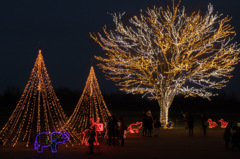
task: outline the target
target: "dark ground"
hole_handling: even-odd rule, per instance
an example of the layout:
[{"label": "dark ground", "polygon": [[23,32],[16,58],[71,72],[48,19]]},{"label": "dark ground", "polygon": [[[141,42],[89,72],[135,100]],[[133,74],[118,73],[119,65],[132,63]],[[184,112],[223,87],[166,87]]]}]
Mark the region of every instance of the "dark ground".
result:
[{"label": "dark ground", "polygon": [[108,146],[104,140],[101,145],[95,148],[95,152],[93,155],[89,155],[88,147],[84,146],[67,147],[59,144],[58,150],[59,151],[55,154],[50,153],[49,149],[46,148],[42,154],[38,154],[33,148],[24,148],[20,146],[13,148],[15,149],[3,147],[0,148],[0,153],[1,159],[40,159],[45,158],[50,159],[64,159],[62,158],[71,159],[87,158],[112,159],[123,159],[127,158],[140,159],[156,159],[160,158],[167,159],[169,158],[174,159],[176,158],[193,159],[213,158],[220,159],[224,158],[229,159],[240,158],[240,150],[225,150],[224,143],[222,138],[224,130],[219,128],[213,129],[208,129],[206,137],[202,136],[201,132],[202,130],[198,128],[194,130],[194,136],[192,137],[188,136],[188,131],[180,127],[170,130],[161,130],[159,138],[143,137],[139,134],[132,134],[127,136],[126,142],[126,146]]}]

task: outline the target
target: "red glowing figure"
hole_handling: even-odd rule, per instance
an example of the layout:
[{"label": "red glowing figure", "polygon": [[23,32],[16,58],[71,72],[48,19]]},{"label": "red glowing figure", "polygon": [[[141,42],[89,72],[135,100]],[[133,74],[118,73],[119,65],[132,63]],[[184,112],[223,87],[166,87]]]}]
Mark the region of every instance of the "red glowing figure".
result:
[{"label": "red glowing figure", "polygon": [[223,120],[225,119],[219,119],[221,120],[217,121],[221,123],[221,128],[226,128],[228,124],[229,123]]},{"label": "red glowing figure", "polygon": [[[103,125],[103,123],[99,123],[100,119],[101,118],[97,118],[97,120],[95,123],[94,118],[90,118],[90,120],[91,124],[90,129],[87,129],[81,133],[83,134],[82,141],[82,145],[85,144],[87,146],[89,146],[88,139],[89,141],[91,131],[93,127],[94,126],[95,126],[95,130],[96,134],[98,133],[96,132],[102,131],[104,130]],[[97,134],[95,137],[95,140],[94,145],[100,145],[98,141]]]},{"label": "red glowing figure", "polygon": [[142,122],[138,122],[134,123],[130,125],[129,126],[126,131],[126,133],[139,133],[139,130],[142,126]]},{"label": "red glowing figure", "polygon": [[216,128],[214,127],[218,126],[216,122],[212,121],[212,119],[208,119],[209,127],[210,128]]}]

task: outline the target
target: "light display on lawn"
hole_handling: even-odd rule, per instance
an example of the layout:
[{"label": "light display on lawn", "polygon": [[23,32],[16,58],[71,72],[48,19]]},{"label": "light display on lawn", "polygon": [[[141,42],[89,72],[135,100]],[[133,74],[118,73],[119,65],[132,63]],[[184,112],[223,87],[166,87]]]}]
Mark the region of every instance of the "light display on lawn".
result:
[{"label": "light display on lawn", "polygon": [[139,129],[142,128],[142,124],[144,123],[141,122],[135,122],[137,123],[130,124],[125,132],[126,133],[139,133]]},{"label": "light display on lawn", "polygon": [[97,132],[102,132],[104,130],[103,125],[103,123],[99,123],[100,119],[101,118],[97,118],[97,120],[95,123],[94,118],[92,118],[90,119],[91,123],[90,129],[87,129],[81,133],[83,134],[82,141],[81,141],[83,146],[84,143],[84,145],[89,146],[88,140],[89,140],[93,127],[95,127],[95,134],[96,132],[95,140],[93,144],[96,145],[100,145],[98,141],[98,136]]},{"label": "light display on lawn", "polygon": [[168,124],[164,125],[163,128],[166,129],[172,129],[174,124],[174,122],[170,121],[169,120]]},{"label": "light display on lawn", "polygon": [[[70,117],[66,124],[66,126],[72,133],[76,134],[80,134],[88,127],[86,126],[90,126],[90,119],[99,120],[98,122],[104,123],[108,121],[109,116],[111,115],[106,105],[101,93],[96,76],[92,65],[90,71],[85,87],[76,107],[73,113]],[[79,136],[79,140],[81,140],[81,136]]]},{"label": "light display on lawn", "polygon": [[57,152],[57,144],[61,143],[64,144],[65,144],[65,142],[69,141],[70,137],[69,133],[65,132],[64,133],[60,132],[51,132],[53,133],[45,132],[40,132],[36,137],[34,144],[34,149],[37,150],[38,153],[42,153],[44,147],[50,147],[53,154]]},{"label": "light display on lawn", "polygon": [[226,128],[228,124],[229,123],[223,120],[225,119],[220,119],[218,122],[222,123],[221,124],[220,128],[221,127],[222,128]]},{"label": "light display on lawn", "polygon": [[3,143],[3,145],[10,144],[14,147],[17,143],[19,141],[26,143],[25,145],[28,147],[30,142],[34,142],[34,138],[41,132],[45,132],[62,131],[62,128],[67,120],[59,101],[56,95],[52,85],[44,63],[43,57],[40,48],[39,52],[28,82],[18,103],[15,109],[7,122],[0,132],[0,139]]},{"label": "light display on lawn", "polygon": [[216,122],[212,121],[213,120],[209,118],[208,120],[207,120],[209,124],[209,128],[214,128],[218,126]]},{"label": "light display on lawn", "polygon": [[240,123],[237,123],[237,126],[240,127]]},{"label": "light display on lawn", "polygon": [[148,95],[152,99],[156,99],[160,107],[160,122],[168,124],[168,112],[174,98],[178,94],[182,94],[186,97],[191,96],[193,97],[198,96],[209,99],[216,94],[211,91],[214,89],[220,89],[226,86],[227,81],[232,77],[231,73],[234,69],[234,66],[239,63],[239,54],[240,52],[239,45],[233,41],[235,32],[229,22],[231,18],[222,16],[222,14],[214,13],[212,4],[208,4],[208,10],[204,16],[199,10],[189,14],[183,9],[179,7],[180,1],[176,6],[173,0],[173,6],[166,6],[166,10],[160,7],[147,8],[146,12],[141,12],[139,16],[132,16],[127,24],[122,23],[127,19],[122,20],[124,14],[113,14],[113,19],[115,26],[114,30],[107,31],[106,27],[103,27],[103,34],[90,34],[94,41],[104,49],[105,57],[94,56],[100,62],[98,65],[103,71],[108,79],[110,79],[120,86],[120,90],[124,91],[128,93]]}]

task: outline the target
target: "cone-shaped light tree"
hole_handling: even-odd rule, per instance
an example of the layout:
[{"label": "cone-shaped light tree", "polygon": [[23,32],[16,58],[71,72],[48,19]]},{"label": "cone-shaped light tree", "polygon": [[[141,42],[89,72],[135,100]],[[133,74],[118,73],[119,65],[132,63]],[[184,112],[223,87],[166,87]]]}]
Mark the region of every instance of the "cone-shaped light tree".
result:
[{"label": "cone-shaped light tree", "polygon": [[158,7],[148,8],[145,13],[140,12],[140,16],[134,16],[130,18],[129,23],[125,24],[122,21],[122,14],[113,14],[113,20],[116,26],[114,30],[107,31],[105,26],[103,29],[104,34],[89,34],[102,48],[106,52],[104,57],[97,56],[96,59],[100,62],[98,66],[102,69],[108,79],[114,80],[119,87],[125,92],[136,94],[150,95],[150,98],[158,100],[160,108],[160,118],[161,122],[168,123],[168,112],[175,95],[182,94],[186,96],[198,96],[209,99],[216,94],[212,93],[212,89],[220,89],[225,86],[230,78],[235,65],[239,62],[239,47],[237,43],[233,43],[232,40],[235,35],[233,28],[229,23],[230,17],[224,17],[220,14],[213,12],[213,6],[209,4],[207,13],[204,15],[199,11],[189,14],[185,13],[185,8],[179,9],[179,2],[176,6],[173,0],[173,5],[166,8]]},{"label": "cone-shaped light tree", "polygon": [[15,109],[7,122],[0,132],[0,138],[4,145],[9,144],[14,147],[18,142],[24,142],[28,148],[30,142],[33,142],[35,138],[38,133],[43,132],[63,131],[62,128],[67,120],[59,101],[56,95],[52,85],[44,63],[43,57],[40,48],[35,64],[33,68],[28,82],[18,103]]},{"label": "cone-shaped light tree", "polygon": [[91,66],[90,72],[86,82],[86,84],[82,94],[79,100],[73,113],[70,117],[66,124],[66,126],[71,132],[75,134],[79,134],[87,128],[91,124],[90,122],[90,118],[94,118],[94,121],[97,121],[98,118],[100,118],[99,122],[106,122],[108,121],[108,117],[111,115],[106,105],[104,100],[100,89],[98,83],[94,70],[93,66]]}]

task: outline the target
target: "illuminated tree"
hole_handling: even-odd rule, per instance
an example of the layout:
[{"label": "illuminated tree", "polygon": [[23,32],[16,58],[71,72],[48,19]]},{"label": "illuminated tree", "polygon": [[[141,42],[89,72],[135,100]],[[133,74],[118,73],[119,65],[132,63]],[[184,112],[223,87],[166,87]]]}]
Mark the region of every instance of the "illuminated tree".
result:
[{"label": "illuminated tree", "polygon": [[73,133],[75,134],[79,134],[87,128],[91,123],[90,124],[90,120],[92,117],[95,121],[100,120],[99,122],[106,122],[108,121],[108,117],[111,115],[108,109],[102,96],[94,70],[93,66],[91,66],[90,72],[84,89],[83,92],[73,113],[70,117],[66,124],[67,128]]},{"label": "illuminated tree", "polygon": [[114,80],[119,87],[128,93],[150,95],[150,98],[158,101],[160,108],[160,118],[161,122],[168,123],[168,111],[176,94],[182,94],[186,97],[191,96],[198,96],[209,99],[217,94],[212,93],[212,89],[220,89],[225,86],[230,78],[235,65],[239,62],[239,48],[238,44],[232,42],[235,33],[232,26],[227,23],[231,20],[228,16],[223,18],[221,14],[213,13],[213,6],[209,3],[208,10],[203,17],[200,11],[189,14],[185,13],[185,8],[179,10],[179,2],[176,6],[173,1],[172,7],[168,6],[166,10],[161,7],[148,8],[146,13],[140,13],[140,16],[133,16],[125,26],[122,21],[123,14],[113,14],[113,20],[116,26],[114,30],[107,31],[103,26],[104,35],[100,34],[89,34],[105,51],[105,57],[96,56],[95,58],[100,61],[99,66],[103,71],[108,79]]},{"label": "illuminated tree", "polygon": [[42,54],[40,49],[34,66],[31,73],[29,80],[17,105],[11,116],[6,124],[0,132],[0,138],[5,146],[8,143],[14,147],[18,141],[26,143],[27,148],[30,142],[33,142],[38,133],[43,132],[63,131],[62,128],[67,120],[62,108],[53,88],[46,68],[44,62]]}]

